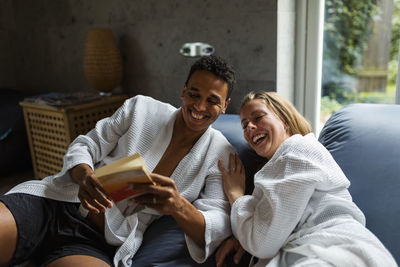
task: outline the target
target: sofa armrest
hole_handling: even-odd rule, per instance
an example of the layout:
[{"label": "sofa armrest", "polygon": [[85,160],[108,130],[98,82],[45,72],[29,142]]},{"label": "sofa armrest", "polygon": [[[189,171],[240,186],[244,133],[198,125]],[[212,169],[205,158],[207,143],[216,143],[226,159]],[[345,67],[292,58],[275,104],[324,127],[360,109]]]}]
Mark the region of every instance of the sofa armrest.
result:
[{"label": "sofa armrest", "polygon": [[331,153],[351,183],[349,190],[355,202],[365,214],[367,227],[376,235],[400,263],[400,233],[398,229],[400,217],[400,105],[372,104],[351,104],[341,109],[330,117],[321,132],[319,140]]}]

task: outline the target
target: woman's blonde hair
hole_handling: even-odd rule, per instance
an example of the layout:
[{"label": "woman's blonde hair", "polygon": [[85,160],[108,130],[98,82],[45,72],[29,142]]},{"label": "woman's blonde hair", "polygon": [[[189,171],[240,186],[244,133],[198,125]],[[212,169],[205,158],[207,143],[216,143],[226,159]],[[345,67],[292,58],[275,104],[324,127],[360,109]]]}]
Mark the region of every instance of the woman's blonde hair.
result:
[{"label": "woman's blonde hair", "polygon": [[244,107],[245,104],[252,100],[258,99],[263,100],[268,108],[273,111],[288,128],[288,132],[290,136],[296,134],[305,135],[312,132],[312,128],[310,124],[296,109],[289,101],[275,92],[250,92],[243,98],[240,110]]}]

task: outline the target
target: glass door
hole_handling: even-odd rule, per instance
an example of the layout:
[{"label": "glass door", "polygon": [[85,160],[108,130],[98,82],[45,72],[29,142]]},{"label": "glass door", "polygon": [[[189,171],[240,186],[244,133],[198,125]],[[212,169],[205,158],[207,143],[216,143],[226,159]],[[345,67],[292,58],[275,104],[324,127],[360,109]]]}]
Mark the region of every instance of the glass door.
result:
[{"label": "glass door", "polygon": [[377,103],[394,104],[396,100],[396,81],[399,63],[400,25],[400,0],[325,0],[324,31],[323,49],[320,124],[321,129],[329,116],[343,106],[352,103]]}]

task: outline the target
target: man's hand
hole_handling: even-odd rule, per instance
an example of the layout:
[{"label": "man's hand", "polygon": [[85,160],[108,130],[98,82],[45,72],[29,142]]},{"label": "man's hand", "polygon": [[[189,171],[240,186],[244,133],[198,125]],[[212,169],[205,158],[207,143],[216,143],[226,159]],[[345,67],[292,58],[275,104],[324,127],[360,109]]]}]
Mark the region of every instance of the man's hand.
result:
[{"label": "man's hand", "polygon": [[112,208],[112,203],[105,192],[102,186],[99,182],[90,166],[86,164],[79,164],[69,170],[69,173],[72,178],[79,186],[79,191],[78,196],[80,200],[82,205],[90,212],[97,214],[102,212],[103,214],[106,210],[106,208]]},{"label": "man's hand", "polygon": [[172,215],[183,231],[200,246],[204,246],[205,242],[204,234],[205,232],[205,220],[201,212],[180,194],[175,183],[171,178],[153,173],[152,172],[151,176],[156,185],[150,184],[134,184],[133,188],[147,193],[132,199],[137,203],[154,209],[165,215]]},{"label": "man's hand", "polygon": [[132,188],[140,191],[146,193],[142,195],[134,198],[133,200],[138,203],[154,209],[165,215],[174,215],[180,211],[187,202],[180,194],[177,188],[175,182],[171,178],[157,174],[153,173],[152,172],[151,176],[156,185],[150,184],[131,184]]},{"label": "man's hand", "polygon": [[216,261],[217,267],[225,267],[226,265],[225,260],[228,254],[229,254],[233,252],[234,253],[233,260],[235,264],[238,264],[240,261],[245,252],[245,251],[242,247],[239,242],[236,238],[232,236],[228,239],[224,241],[218,249],[216,253]]}]

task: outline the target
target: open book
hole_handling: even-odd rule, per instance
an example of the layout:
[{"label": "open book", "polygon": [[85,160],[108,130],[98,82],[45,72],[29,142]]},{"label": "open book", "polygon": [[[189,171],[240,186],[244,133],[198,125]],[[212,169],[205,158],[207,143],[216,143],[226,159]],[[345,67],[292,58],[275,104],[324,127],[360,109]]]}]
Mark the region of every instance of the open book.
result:
[{"label": "open book", "polygon": [[143,160],[139,153],[134,154],[117,160],[99,168],[94,171],[95,175],[103,186],[106,192],[114,202],[117,202],[124,199],[128,197],[136,196],[142,193],[137,190],[131,189],[129,186],[130,183],[154,183],[151,178]]}]

